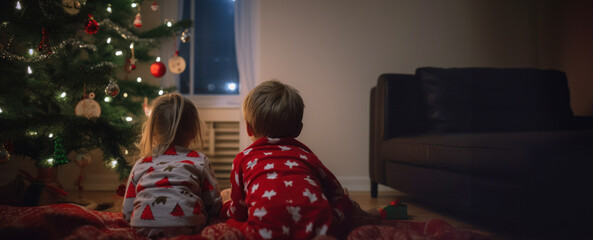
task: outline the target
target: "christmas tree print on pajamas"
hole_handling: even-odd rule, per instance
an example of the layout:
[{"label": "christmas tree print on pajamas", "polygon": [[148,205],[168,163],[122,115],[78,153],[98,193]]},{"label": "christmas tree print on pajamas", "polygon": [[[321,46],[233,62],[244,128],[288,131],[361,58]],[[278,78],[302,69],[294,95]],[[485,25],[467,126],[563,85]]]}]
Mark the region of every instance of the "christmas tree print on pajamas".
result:
[{"label": "christmas tree print on pajamas", "polygon": [[231,201],[226,202],[221,210],[221,215],[230,218],[227,222],[241,230],[248,239],[309,239],[319,235],[333,235],[346,218],[352,211],[353,205],[350,199],[345,194],[336,178],[305,145],[292,138],[260,138],[244,151],[238,154],[233,163],[231,174],[232,183]]},{"label": "christmas tree print on pajamas", "polygon": [[209,161],[206,156],[186,148],[176,146],[172,146],[162,155],[155,158],[147,157],[136,162],[130,175],[123,204],[123,212],[125,220],[129,222],[132,227],[153,227],[157,228],[172,227],[197,226],[201,228],[206,225],[209,216],[216,216],[221,206],[221,199],[218,185]]}]

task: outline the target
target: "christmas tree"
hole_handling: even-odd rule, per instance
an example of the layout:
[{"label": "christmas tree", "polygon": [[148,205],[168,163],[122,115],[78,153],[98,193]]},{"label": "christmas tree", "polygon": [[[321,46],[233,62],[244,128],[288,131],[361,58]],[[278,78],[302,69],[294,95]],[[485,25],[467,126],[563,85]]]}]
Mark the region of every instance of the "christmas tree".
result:
[{"label": "christmas tree", "polygon": [[[68,162],[67,154],[73,151],[87,152],[91,149],[101,148],[105,164],[114,168],[122,179],[126,178],[131,168],[125,159],[136,149],[135,145],[145,113],[143,106],[146,98],[151,99],[163,93],[161,87],[140,83],[135,80],[127,80],[127,73],[135,68],[136,61],[154,61],[155,57],[150,55],[149,51],[159,47],[159,39],[177,36],[191,25],[190,21],[168,22],[147,31],[139,31],[141,20],[140,1],[124,0],[96,1],[70,0],[9,0],[0,2],[0,156],[19,155],[29,156],[40,167],[55,167]],[[156,63],[154,75],[165,66]],[[153,5],[153,11],[157,11],[158,5]]]}]

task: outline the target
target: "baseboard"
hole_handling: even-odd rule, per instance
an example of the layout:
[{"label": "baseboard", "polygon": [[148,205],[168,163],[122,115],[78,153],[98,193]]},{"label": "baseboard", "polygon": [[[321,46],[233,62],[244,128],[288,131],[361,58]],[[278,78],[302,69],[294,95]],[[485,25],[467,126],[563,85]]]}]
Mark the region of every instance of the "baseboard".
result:
[{"label": "baseboard", "polygon": [[[369,177],[339,177],[340,176],[337,177],[343,187],[348,189],[350,191],[370,191],[370,186],[371,182]],[[388,191],[393,191],[395,190],[391,188],[383,185],[379,185],[378,190],[379,191],[383,192]]]}]

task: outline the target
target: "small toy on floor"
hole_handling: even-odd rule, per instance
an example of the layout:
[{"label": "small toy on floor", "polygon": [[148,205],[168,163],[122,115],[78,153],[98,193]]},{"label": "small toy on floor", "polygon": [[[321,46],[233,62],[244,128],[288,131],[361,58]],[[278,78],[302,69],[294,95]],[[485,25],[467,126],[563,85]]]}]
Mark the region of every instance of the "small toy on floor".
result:
[{"label": "small toy on floor", "polygon": [[407,215],[407,206],[404,204],[402,204],[400,199],[399,198],[394,201],[393,201],[388,205],[379,209],[379,213],[381,218],[386,219],[407,219],[411,218]]}]

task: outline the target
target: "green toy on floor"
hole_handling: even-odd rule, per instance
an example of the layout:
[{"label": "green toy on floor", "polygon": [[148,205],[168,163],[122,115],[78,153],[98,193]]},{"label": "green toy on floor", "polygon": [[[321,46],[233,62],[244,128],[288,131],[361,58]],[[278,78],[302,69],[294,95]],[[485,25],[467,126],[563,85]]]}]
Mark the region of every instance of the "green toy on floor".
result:
[{"label": "green toy on floor", "polygon": [[396,219],[400,220],[403,219],[407,219],[411,218],[407,215],[407,206],[404,204],[402,204],[400,199],[399,198],[394,201],[393,201],[388,205],[379,209],[379,213],[381,218],[386,219]]}]

